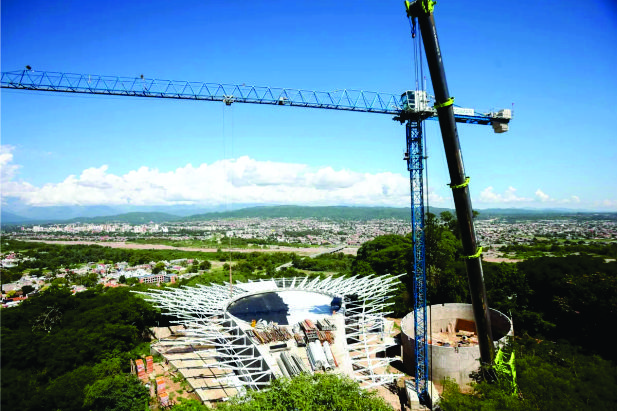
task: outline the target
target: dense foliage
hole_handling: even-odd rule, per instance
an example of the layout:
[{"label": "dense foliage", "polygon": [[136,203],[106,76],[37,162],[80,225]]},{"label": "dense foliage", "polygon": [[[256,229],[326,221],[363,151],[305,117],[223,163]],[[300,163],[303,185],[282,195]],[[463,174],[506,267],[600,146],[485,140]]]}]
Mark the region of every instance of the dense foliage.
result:
[{"label": "dense foliage", "polygon": [[[292,410],[305,411],[394,411],[375,391],[371,392],[360,388],[358,384],[350,379],[336,374],[318,374],[312,375],[302,374],[292,379],[284,378],[272,381],[268,390],[250,392],[247,398],[234,398],[230,402],[220,404],[215,409],[219,411],[252,411],[257,410],[288,411]],[[172,411],[205,411],[211,409],[194,400],[184,400],[171,408]]]},{"label": "dense foliage", "polygon": [[[561,257],[546,257],[531,259],[518,263],[483,263],[485,282],[489,302],[492,307],[512,317],[516,335],[523,337],[515,342],[517,357],[517,375],[524,402],[511,396],[508,385],[481,383],[473,395],[460,394],[456,384],[448,384],[444,410],[475,409],[491,410],[560,409],[607,409],[608,404],[616,404],[616,351],[614,342],[607,343],[608,339],[616,335],[616,262],[588,255],[570,255]],[[468,284],[455,219],[448,213],[442,213],[439,217],[429,214],[426,220],[427,299],[429,304],[456,302],[469,302]],[[353,274],[412,272],[409,264],[412,247],[410,237],[389,235],[379,237],[362,245],[352,267]],[[395,315],[403,315],[412,310],[412,300],[405,297],[413,292],[409,276],[404,276],[400,293],[394,300]],[[556,400],[565,390],[564,400]]]},{"label": "dense foliage", "polygon": [[[451,302],[466,302],[468,297],[468,287],[464,264],[462,258],[460,242],[457,237],[456,221],[449,212],[444,212],[438,217],[428,212],[425,224],[426,267],[427,283],[427,300],[429,304],[435,304]],[[389,273],[394,275],[413,272],[412,263],[413,259],[411,235],[404,236],[396,235],[383,235],[363,244],[358,251],[357,256],[352,265],[352,274],[363,275],[374,273],[381,274]],[[402,316],[411,311],[413,302],[410,297],[413,287],[411,274],[401,277],[402,284],[394,300],[394,316]]]},{"label": "dense foliage", "polygon": [[[161,322],[166,323],[151,306],[126,288],[104,289],[99,288],[72,295],[67,288],[52,287],[34,298],[30,298],[17,307],[1,310],[2,366],[2,381],[1,400],[3,409],[46,410],[54,409],[81,410],[85,400],[89,399],[89,409],[132,409],[128,408],[108,408],[103,397],[116,396],[127,404],[133,404],[133,394],[140,392],[134,380],[122,373],[128,371],[130,352],[147,338],[147,328]],[[139,409],[143,409],[143,400],[139,405]]]},{"label": "dense foliage", "polygon": [[583,355],[571,345],[546,341],[540,342],[531,338],[518,339],[514,346],[517,360],[517,380],[519,391],[518,397],[511,395],[510,384],[504,378],[495,383],[480,382],[474,385],[474,391],[472,395],[461,393],[460,389],[452,380],[445,382],[443,396],[440,404],[442,411],[476,410],[517,411],[532,410],[610,410],[616,408],[616,364],[594,356]]},{"label": "dense foliage", "polygon": [[314,258],[301,258],[295,255],[292,261],[294,267],[298,269],[317,272],[324,271],[333,272],[344,275],[350,273],[353,262],[355,260],[354,256],[341,253],[334,253],[332,254],[322,254]]},{"label": "dense foliage", "polygon": [[[607,341],[616,335],[616,262],[604,260],[616,255],[615,245],[539,242],[531,247],[536,252],[550,252],[553,256],[530,259],[519,263],[483,263],[488,298],[492,307],[512,317],[518,338],[514,342],[520,398],[511,396],[507,384],[477,383],[473,395],[461,394],[455,385],[446,382],[443,409],[523,410],[534,409],[606,409],[616,405],[616,352],[614,344]],[[11,409],[45,410],[112,409],[143,409],[147,395],[138,381],[126,374],[129,355],[145,339],[147,326],[165,322],[148,304],[124,288],[104,290],[95,284],[98,277],[85,275],[77,280],[93,289],[73,296],[63,285],[68,279],[56,278],[51,288],[13,308],[2,311],[2,406]],[[234,280],[298,276],[311,272],[323,276],[334,272],[346,275],[393,274],[412,273],[412,244],[410,236],[385,235],[363,244],[356,258],[339,253],[304,259],[292,253],[207,253],[170,250],[130,250],[81,245],[65,246],[3,240],[3,248],[17,250],[24,256],[33,258],[14,269],[2,269],[2,282],[21,276],[24,269],[53,271],[87,262],[127,262],[132,265],[181,258],[195,258],[188,271],[199,274],[188,280],[181,280],[173,286],[229,281],[230,262]],[[380,400],[349,382],[328,375],[276,381],[270,391],[253,393],[251,402],[234,401],[220,406],[224,410],[267,409],[283,404],[281,409],[390,409]],[[469,302],[469,291],[456,221],[450,213],[444,212],[437,216],[428,213],[426,221],[427,298],[429,303]],[[401,284],[392,301],[395,316],[403,316],[412,309],[410,274],[401,277]],[[203,410],[200,404],[188,402],[175,407],[178,411]],[[290,262],[292,267],[275,268]]]},{"label": "dense foliage", "polygon": [[577,241],[568,240],[564,241],[533,239],[531,244],[519,244],[505,245],[499,248],[500,252],[511,253],[518,258],[526,258],[546,256],[563,256],[575,254],[597,256],[615,259],[617,255],[617,246],[616,242],[587,242],[583,240]]},{"label": "dense foliage", "polygon": [[230,403],[217,406],[218,411],[248,411],[261,410],[284,411],[292,410],[315,411],[392,411],[391,407],[380,397],[374,392],[362,390],[356,382],[335,374],[320,374],[310,375],[302,374],[292,379],[280,379],[272,381],[269,390],[253,392],[249,394],[250,401],[248,402],[244,399],[234,399]]},{"label": "dense foliage", "polygon": [[[54,271],[62,267],[67,268],[90,262],[106,262],[110,263],[125,262],[132,266],[149,263],[153,261],[169,260],[187,258],[197,258],[201,260],[216,257],[215,253],[192,252],[177,250],[137,250],[114,248],[95,245],[83,245],[77,244],[69,246],[2,239],[2,249],[17,251],[27,259],[21,262],[18,267],[10,268],[2,268],[2,283],[10,282],[20,278],[24,270],[45,270]],[[243,258],[236,254],[235,258]]]}]

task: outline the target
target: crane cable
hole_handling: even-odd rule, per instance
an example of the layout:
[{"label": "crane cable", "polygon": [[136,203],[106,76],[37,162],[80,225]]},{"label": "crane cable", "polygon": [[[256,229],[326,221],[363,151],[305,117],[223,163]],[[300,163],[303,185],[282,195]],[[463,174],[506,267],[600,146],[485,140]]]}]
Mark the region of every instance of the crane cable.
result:
[{"label": "crane cable", "polygon": [[[228,212],[229,210],[228,175],[227,168],[228,156],[231,160],[233,157],[234,135],[234,119],[233,104],[227,104],[222,105],[222,113],[223,123],[222,127],[224,160],[223,159],[224,181],[224,191],[225,211]],[[228,236],[229,268],[230,300],[233,296],[232,275],[232,258],[231,235],[229,238]],[[228,153],[228,150],[226,128],[226,111],[228,106],[230,107],[231,129],[230,133],[231,135],[231,141],[229,145],[230,149]]]}]

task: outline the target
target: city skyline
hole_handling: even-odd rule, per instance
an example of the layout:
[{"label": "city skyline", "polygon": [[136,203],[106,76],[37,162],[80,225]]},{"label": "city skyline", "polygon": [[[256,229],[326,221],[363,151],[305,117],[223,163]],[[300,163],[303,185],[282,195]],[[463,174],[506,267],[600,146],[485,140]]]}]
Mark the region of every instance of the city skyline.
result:
[{"label": "city skyline", "polygon": [[[405,128],[385,115],[251,105],[211,103],[12,91],[2,90],[2,206],[8,210],[13,202],[33,206],[93,205],[126,206],[268,204],[410,206],[409,179],[404,160]],[[616,4],[568,2],[557,5],[526,2],[511,4],[479,3],[473,9],[452,1],[436,5],[435,15],[450,90],[459,105],[481,111],[514,107],[515,115],[508,133],[495,135],[489,126],[460,125],[458,129],[474,208],[564,208],[595,211],[616,211]],[[40,70],[240,84],[333,91],[342,88],[395,93],[415,88],[412,62],[413,44],[402,3],[353,2],[302,4],[271,2],[265,5],[188,2],[181,8],[158,0],[146,7],[112,1],[97,8],[87,4],[49,4],[37,1],[27,6],[17,3],[2,3],[3,71],[19,70],[28,65]],[[437,121],[426,121],[429,206],[452,207],[448,173]],[[433,92],[426,70],[428,92]]]}]

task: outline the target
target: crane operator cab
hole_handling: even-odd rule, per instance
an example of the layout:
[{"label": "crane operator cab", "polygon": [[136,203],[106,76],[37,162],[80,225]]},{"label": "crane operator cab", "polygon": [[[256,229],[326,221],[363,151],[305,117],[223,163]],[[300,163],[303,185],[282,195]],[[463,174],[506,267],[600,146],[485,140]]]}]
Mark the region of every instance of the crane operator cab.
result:
[{"label": "crane operator cab", "polygon": [[427,111],[431,111],[432,107],[429,106],[429,100],[426,91],[418,90],[408,90],[401,95],[401,106],[403,111],[422,112]]}]

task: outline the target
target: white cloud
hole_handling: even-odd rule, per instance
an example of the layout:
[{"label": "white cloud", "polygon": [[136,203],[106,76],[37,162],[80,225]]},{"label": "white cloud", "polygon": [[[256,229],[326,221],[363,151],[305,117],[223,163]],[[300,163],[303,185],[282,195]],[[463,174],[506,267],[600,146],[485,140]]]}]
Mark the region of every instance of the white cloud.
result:
[{"label": "white cloud", "polygon": [[[336,170],[331,167],[313,169],[303,164],[263,161],[258,161],[245,156],[235,159],[218,161],[211,164],[202,164],[196,167],[190,164],[168,172],[162,172],[155,168],[141,167],[122,175],[117,175],[110,172],[107,165],[85,169],[78,175],[69,175],[62,182],[46,184],[38,188],[26,183],[15,183],[11,190],[3,191],[3,197],[17,197],[27,204],[38,206],[63,205],[117,205],[121,204],[142,205],[255,203],[286,204],[336,204],[408,206],[410,202],[409,179],[403,175],[387,172],[371,174],[354,172],[347,170]],[[8,181],[13,178],[17,166],[11,166],[12,156],[2,160],[9,165]],[[442,199],[430,192],[430,200]]]},{"label": "white cloud", "polygon": [[617,208],[617,204],[616,200],[605,199],[605,200],[598,202],[598,201],[594,203],[596,207],[597,206],[601,206],[605,208],[615,209]]},{"label": "white cloud", "polygon": [[549,195],[546,194],[539,189],[537,189],[535,193],[536,197],[542,202],[552,201],[550,200],[552,200]]},{"label": "white cloud", "polygon": [[20,181],[14,181],[18,173],[20,166],[12,163],[13,159],[13,152],[15,147],[8,145],[0,145],[0,188],[2,195],[2,201],[3,205],[6,197],[18,197],[22,194],[28,193],[35,188],[31,184]]},{"label": "white cloud", "polygon": [[434,206],[445,206],[447,201],[447,199],[438,194],[432,189],[430,189],[428,194],[429,198],[429,205]]},{"label": "white cloud", "polygon": [[544,203],[555,204],[575,204],[580,203],[580,199],[577,195],[573,195],[567,198],[559,199],[555,199],[545,193],[539,189],[536,189],[535,195],[537,199]]},{"label": "white cloud", "polygon": [[0,145],[0,176],[2,185],[3,185],[11,181],[15,176],[19,167],[18,165],[11,164],[13,160],[13,152],[15,148],[9,145]]},{"label": "white cloud", "polygon": [[508,204],[515,206],[538,206],[540,202],[545,207],[558,205],[575,204],[579,204],[581,201],[579,197],[575,195],[561,199],[556,199],[547,194],[540,189],[537,189],[534,194],[534,198],[521,197],[516,194],[517,190],[511,186],[502,193],[496,193],[493,187],[489,186],[481,192],[478,201],[482,203],[501,204],[505,205]]},{"label": "white cloud", "polygon": [[514,203],[527,202],[532,200],[530,198],[522,197],[518,197],[516,194],[517,189],[511,186],[506,190],[502,194],[494,192],[494,188],[491,186],[489,186],[480,193],[479,202],[484,203]]}]

